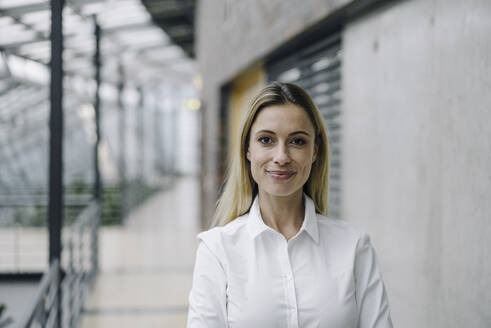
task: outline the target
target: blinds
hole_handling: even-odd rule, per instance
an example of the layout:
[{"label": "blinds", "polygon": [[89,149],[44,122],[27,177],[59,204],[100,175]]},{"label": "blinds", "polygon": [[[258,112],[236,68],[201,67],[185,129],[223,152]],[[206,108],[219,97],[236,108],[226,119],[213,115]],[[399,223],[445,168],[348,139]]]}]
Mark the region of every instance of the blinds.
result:
[{"label": "blinds", "polygon": [[341,112],[341,41],[340,34],[336,34],[302,48],[298,51],[268,63],[266,68],[269,81],[278,81],[295,83],[304,88],[311,96],[323,116],[327,130],[329,142],[330,170],[329,183],[329,216],[339,218],[341,214],[341,124],[340,116]]}]

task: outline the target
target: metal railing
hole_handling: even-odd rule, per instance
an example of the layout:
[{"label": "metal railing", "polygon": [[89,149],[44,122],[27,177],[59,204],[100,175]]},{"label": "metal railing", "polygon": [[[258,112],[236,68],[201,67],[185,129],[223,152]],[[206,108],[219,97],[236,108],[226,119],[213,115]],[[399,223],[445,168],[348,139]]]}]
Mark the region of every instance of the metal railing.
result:
[{"label": "metal railing", "polygon": [[55,260],[50,266],[48,271],[43,276],[35,298],[26,316],[21,321],[19,327],[55,327],[57,315],[59,310],[57,306],[58,302],[60,283],[60,265],[58,260]]},{"label": "metal railing", "polygon": [[95,278],[98,268],[97,254],[98,250],[98,228],[100,220],[100,204],[96,201],[92,201],[77,218],[66,234],[63,243],[66,252],[62,252],[62,261],[55,260],[51,264],[48,271],[43,275],[34,303],[32,304],[18,327],[24,328],[33,327],[58,327],[57,315],[61,315],[61,327],[78,327],[80,323],[80,318],[86,298]]},{"label": "metal railing", "polygon": [[[36,274],[47,271],[49,267],[48,259],[49,253],[49,233],[46,220],[47,214],[47,208],[46,204],[40,205],[24,204],[20,203],[15,208],[0,202],[0,261],[2,264],[0,270],[0,274]],[[64,222],[65,226],[70,226],[75,223],[78,217],[89,204],[91,200],[85,200],[86,196],[85,194],[82,201],[76,204],[64,204]],[[22,218],[15,222],[12,219],[13,214],[16,210]],[[66,228],[63,233],[68,233],[70,229]]]},{"label": "metal railing", "polygon": [[66,260],[66,273],[62,283],[63,307],[63,327],[77,327],[80,321],[80,316],[87,296],[90,289],[93,284],[98,268],[97,254],[98,250],[98,240],[97,235],[100,218],[100,206],[95,200],[82,212],[70,229],[70,234],[64,244],[64,248],[68,250],[68,257]]}]

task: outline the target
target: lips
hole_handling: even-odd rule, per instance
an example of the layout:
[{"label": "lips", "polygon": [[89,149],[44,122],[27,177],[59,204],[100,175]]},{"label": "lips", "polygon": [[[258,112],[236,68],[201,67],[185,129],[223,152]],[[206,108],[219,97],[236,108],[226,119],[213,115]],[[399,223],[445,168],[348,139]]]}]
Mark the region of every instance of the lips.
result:
[{"label": "lips", "polygon": [[297,173],[293,171],[283,170],[269,170],[267,171],[266,171],[268,175],[276,179],[281,180],[287,180],[294,176]]}]

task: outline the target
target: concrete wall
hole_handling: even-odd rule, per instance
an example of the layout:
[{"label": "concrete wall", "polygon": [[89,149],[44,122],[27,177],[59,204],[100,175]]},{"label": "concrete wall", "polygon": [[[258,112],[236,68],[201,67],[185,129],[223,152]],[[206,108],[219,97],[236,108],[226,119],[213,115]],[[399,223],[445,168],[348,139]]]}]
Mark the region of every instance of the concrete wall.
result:
[{"label": "concrete wall", "polygon": [[343,216],[370,232],[381,261],[389,295],[395,327],[491,327],[491,40],[491,2],[487,0],[463,1],[453,0],[407,1],[360,18],[346,25],[343,37],[343,186]]},{"label": "concrete wall", "polygon": [[242,72],[279,46],[336,10],[351,2],[351,0],[303,0],[301,4],[294,0],[248,0],[244,1],[226,0],[204,0],[198,2],[197,15],[197,36],[196,49],[201,73],[204,81],[202,95],[204,103],[203,128],[203,140],[204,158],[202,178],[203,182],[202,212],[204,224],[211,218],[217,197],[218,163],[220,145],[218,137],[220,88]]}]

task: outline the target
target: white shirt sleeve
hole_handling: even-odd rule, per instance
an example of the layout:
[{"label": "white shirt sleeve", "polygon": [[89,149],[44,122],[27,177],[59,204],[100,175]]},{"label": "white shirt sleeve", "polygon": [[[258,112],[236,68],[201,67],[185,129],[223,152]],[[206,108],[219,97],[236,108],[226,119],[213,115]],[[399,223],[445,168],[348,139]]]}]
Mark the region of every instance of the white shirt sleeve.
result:
[{"label": "white shirt sleeve", "polygon": [[224,328],[228,327],[226,305],[226,278],[224,270],[217,257],[203,241],[200,241],[197,252],[193,278],[192,288],[189,297],[189,307],[187,325],[188,328],[203,328],[207,327],[218,328]]},{"label": "white shirt sleeve", "polygon": [[390,314],[386,292],[373,247],[368,236],[364,234],[359,241],[357,248],[355,263],[355,277],[356,297],[359,315],[358,328],[393,328]]}]

